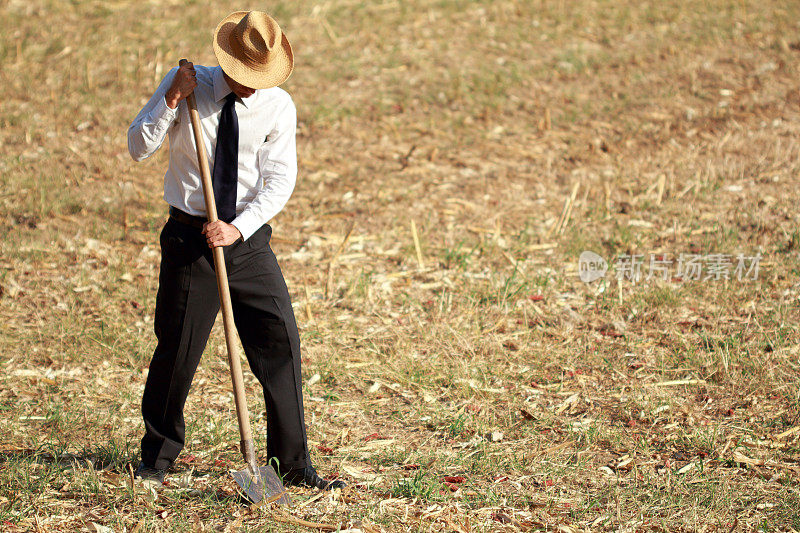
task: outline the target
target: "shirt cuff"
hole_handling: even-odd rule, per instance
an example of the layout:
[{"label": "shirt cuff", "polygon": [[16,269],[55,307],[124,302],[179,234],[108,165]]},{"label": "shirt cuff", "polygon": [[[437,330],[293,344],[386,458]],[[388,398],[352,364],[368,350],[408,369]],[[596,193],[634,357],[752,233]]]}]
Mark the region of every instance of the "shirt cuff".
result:
[{"label": "shirt cuff", "polygon": [[239,230],[242,235],[242,239],[246,240],[260,228],[265,223],[255,214],[251,211],[245,210],[230,223]]},{"label": "shirt cuff", "polygon": [[151,113],[153,121],[156,125],[156,129],[160,130],[167,127],[174,120],[177,115],[178,107],[174,109],[170,108],[166,103],[165,97],[162,97],[156,104]]}]

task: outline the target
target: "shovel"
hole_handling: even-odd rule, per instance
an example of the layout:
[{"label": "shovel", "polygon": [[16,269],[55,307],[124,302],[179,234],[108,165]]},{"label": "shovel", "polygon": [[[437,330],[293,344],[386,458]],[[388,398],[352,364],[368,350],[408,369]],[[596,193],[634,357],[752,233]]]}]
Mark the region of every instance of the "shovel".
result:
[{"label": "shovel", "polygon": [[[231,474],[249,500],[254,503],[275,501],[281,504],[291,505],[291,500],[272,466],[258,467],[244,389],[239,350],[235,340],[233,314],[226,269],[222,247],[213,247],[212,251],[223,317],[225,335],[241,441],[241,449],[246,465],[243,469]],[[210,170],[203,142],[199,116],[196,105],[195,95],[192,93],[186,98],[192,126],[201,176],[208,221],[213,222],[218,220]],[[182,58],[178,64],[182,65],[188,61]]]}]

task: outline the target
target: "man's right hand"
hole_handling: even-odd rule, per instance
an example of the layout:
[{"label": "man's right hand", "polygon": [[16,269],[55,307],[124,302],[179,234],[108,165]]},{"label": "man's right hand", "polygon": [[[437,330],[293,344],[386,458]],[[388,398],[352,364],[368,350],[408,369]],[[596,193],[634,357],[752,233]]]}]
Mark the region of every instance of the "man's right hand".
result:
[{"label": "man's right hand", "polygon": [[187,62],[178,68],[170,88],[165,95],[166,104],[172,109],[176,108],[180,101],[192,93],[197,84],[195,70],[192,62]]}]

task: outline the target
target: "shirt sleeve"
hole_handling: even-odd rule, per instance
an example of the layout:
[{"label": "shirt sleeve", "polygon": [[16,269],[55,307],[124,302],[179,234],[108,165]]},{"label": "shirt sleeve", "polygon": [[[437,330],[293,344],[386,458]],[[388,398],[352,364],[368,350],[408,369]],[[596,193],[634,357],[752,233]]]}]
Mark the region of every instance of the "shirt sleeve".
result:
[{"label": "shirt sleeve", "polygon": [[173,109],[166,105],[165,95],[171,85],[178,67],[174,67],[166,75],[148,102],[140,111],[129,127],[127,136],[129,152],[134,161],[141,161],[151,156],[162,144],[170,127],[173,123],[177,115],[178,108]]},{"label": "shirt sleeve", "polygon": [[263,185],[254,198],[232,222],[242,235],[243,240],[248,239],[255,231],[270,220],[281,211],[288,201],[295,187],[297,172],[296,139],[296,109],[291,97],[279,114],[275,127],[269,134],[257,153],[257,164]]}]

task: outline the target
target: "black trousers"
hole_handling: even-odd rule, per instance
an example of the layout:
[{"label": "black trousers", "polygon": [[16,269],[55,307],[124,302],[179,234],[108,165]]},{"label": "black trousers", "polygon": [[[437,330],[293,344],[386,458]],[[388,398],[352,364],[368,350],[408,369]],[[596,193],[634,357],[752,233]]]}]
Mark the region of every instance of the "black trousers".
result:
[{"label": "black trousers", "polygon": [[[158,342],[151,361],[142,400],[142,411],[146,431],[141,443],[141,459],[146,465],[158,468],[168,468],[178,456],[185,443],[184,407],[191,383],[220,306],[211,250],[199,228],[169,218],[161,233],[161,262],[154,325]],[[300,340],[287,287],[276,258],[269,244],[272,230],[266,223],[249,238],[224,248],[235,323],[251,369],[263,388],[267,417],[267,460],[278,459],[281,471],[310,465],[302,400]]]}]

